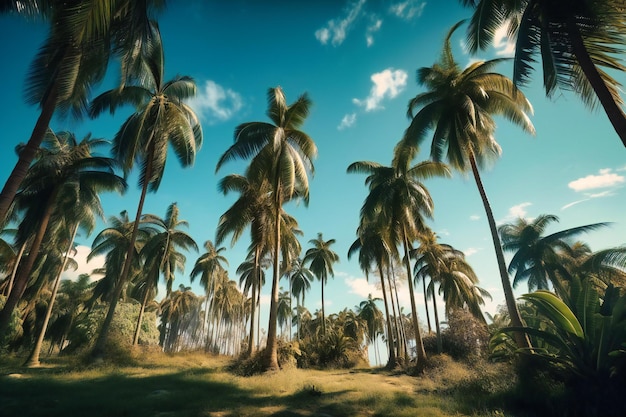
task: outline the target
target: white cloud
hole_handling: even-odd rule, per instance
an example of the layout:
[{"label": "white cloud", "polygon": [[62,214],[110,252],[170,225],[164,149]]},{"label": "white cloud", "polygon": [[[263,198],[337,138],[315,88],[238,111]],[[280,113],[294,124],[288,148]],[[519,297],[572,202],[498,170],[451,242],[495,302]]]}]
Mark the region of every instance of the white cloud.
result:
[{"label": "white cloud", "polygon": [[[62,278],[67,279],[76,280],[80,274],[87,274],[91,275],[93,270],[104,267],[105,261],[105,256],[101,255],[96,256],[87,263],[87,257],[91,251],[91,247],[80,245],[76,246],[76,254],[71,254],[71,256],[78,264],[78,269],[74,272],[71,268],[63,273]],[[101,276],[93,276],[92,280],[101,278]]]},{"label": "white cloud", "polygon": [[369,47],[373,45],[374,41],[373,34],[378,31],[379,31],[382,25],[382,21],[381,19],[377,19],[370,25],[369,25],[366,31],[366,38],[367,46]]},{"label": "white cloud", "polygon": [[416,16],[420,17],[426,5],[426,1],[414,0],[408,0],[401,2],[397,3],[390,6],[389,11],[396,16],[404,19],[409,20]]},{"label": "white cloud", "polygon": [[345,39],[354,22],[359,16],[366,0],[359,0],[350,5],[350,6],[346,11],[346,16],[341,19],[333,19],[327,22],[326,26],[317,30],[315,36],[319,42],[325,45],[330,41],[331,45],[336,46],[341,45]]},{"label": "white cloud", "polygon": [[533,204],[529,202],[525,202],[511,207],[508,212],[507,218],[510,219],[522,218],[526,218],[527,214],[527,212],[526,208],[532,205]]},{"label": "white cloud", "polygon": [[233,117],[243,106],[243,101],[240,94],[228,88],[225,88],[211,80],[207,80],[202,88],[199,88],[198,94],[187,102],[201,118],[210,123],[225,121]]},{"label": "white cloud", "polygon": [[442,236],[450,236],[450,233],[448,229],[442,229],[436,233],[437,235]]},{"label": "white cloud", "polygon": [[482,250],[482,248],[478,248],[470,247],[463,251],[463,252],[467,258],[477,253]]},{"label": "white cloud", "polygon": [[350,127],[354,126],[354,125],[356,121],[356,113],[352,113],[350,114],[346,114],[342,119],[338,127],[336,128],[339,130],[343,130]]},{"label": "white cloud", "polygon": [[347,278],[345,281],[349,288],[349,293],[355,294],[363,298],[367,298],[370,293],[375,298],[377,297],[382,298],[382,291],[374,284],[369,282],[364,278]]},{"label": "white cloud", "polygon": [[478,215],[471,215],[470,218],[471,221],[476,221],[480,219],[481,217]]},{"label": "white cloud", "polygon": [[570,182],[567,186],[577,192],[594,189],[614,187],[625,182],[625,177],[621,175],[611,172],[611,169],[599,169],[599,175],[587,175],[586,177],[580,178]]},{"label": "white cloud", "polygon": [[587,197],[586,199],[578,200],[567,204],[562,207],[561,206],[561,210],[565,210],[573,206],[578,204],[589,200]]},{"label": "white cloud", "polygon": [[394,98],[403,91],[407,84],[408,74],[403,70],[394,70],[389,68],[374,74],[370,78],[374,84],[371,89],[368,97],[363,100],[353,99],[353,103],[359,106],[365,107],[365,111],[371,111],[381,109],[384,107],[380,104],[383,99],[392,99]]},{"label": "white cloud", "polygon": [[495,31],[493,41],[493,46],[496,50],[496,54],[500,56],[512,57],[515,53],[515,43],[508,37],[507,32],[508,22],[505,22],[505,24],[501,26]]}]

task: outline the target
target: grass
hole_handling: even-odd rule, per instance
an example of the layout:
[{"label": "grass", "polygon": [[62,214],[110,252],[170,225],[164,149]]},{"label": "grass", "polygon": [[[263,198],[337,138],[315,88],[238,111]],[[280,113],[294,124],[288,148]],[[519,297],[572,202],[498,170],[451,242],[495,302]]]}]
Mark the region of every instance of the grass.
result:
[{"label": "grass", "polygon": [[[107,365],[85,366],[69,359],[55,359],[41,368],[29,369],[20,367],[23,358],[0,358],[0,416],[44,417],[82,415],[92,417],[159,417],[208,416],[219,417],[242,416],[318,416],[412,416],[435,417],[458,416],[505,416],[497,408],[489,409],[486,401],[476,402],[477,391],[489,396],[488,390],[475,389],[484,385],[472,380],[473,370],[445,358],[426,371],[425,376],[415,377],[377,369],[339,370],[311,370],[291,369],[249,377],[236,376],[226,370],[229,364],[229,359],[197,353],[180,354],[172,356],[152,353],[138,356],[134,364],[122,366]],[[473,390],[469,397],[458,388],[469,384]]]}]

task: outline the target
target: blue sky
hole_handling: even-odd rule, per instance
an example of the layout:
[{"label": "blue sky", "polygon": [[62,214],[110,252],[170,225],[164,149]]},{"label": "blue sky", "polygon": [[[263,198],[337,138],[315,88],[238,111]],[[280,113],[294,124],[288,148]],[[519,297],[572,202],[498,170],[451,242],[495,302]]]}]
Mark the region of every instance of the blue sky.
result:
[{"label": "blue sky", "polygon": [[[359,210],[367,192],[362,175],[346,174],[347,165],[357,160],[370,160],[389,165],[393,148],[407,126],[406,110],[409,99],[422,91],[415,81],[415,70],[435,63],[447,30],[458,21],[471,15],[455,1],[376,1],[262,2],[237,0],[230,2],[200,1],[172,3],[159,17],[165,52],[167,79],[177,74],[193,76],[198,86],[198,95],[191,103],[202,119],[205,140],[194,167],[182,170],[171,156],[158,194],[149,194],[144,212],[163,216],[169,204],[176,201],[199,247],[208,239],[213,240],[219,216],[232,204],[236,196],[225,197],[217,192],[217,181],[229,173],[243,173],[245,162],[228,163],[215,175],[216,160],[232,144],[234,127],[246,121],[266,121],[266,89],[281,85],[290,103],[306,91],[315,104],[303,128],[317,142],[319,153],[311,183],[309,208],[291,202],[285,209],[297,219],[304,234],[301,240],[304,251],[318,232],[337,241],[334,247],[341,260],[326,290],[328,313],[354,306],[376,290],[373,280],[368,285],[355,259],[347,261],[347,250],[356,237]],[[561,222],[548,232],[595,222],[615,222],[611,227],[582,237],[595,250],[625,244],[626,228],[624,221],[626,166],[625,151],[602,110],[588,111],[572,93],[558,92],[550,101],[543,96],[540,71],[534,73],[532,84],[523,90],[533,105],[536,136],[531,137],[502,119],[495,134],[504,151],[501,158],[481,174],[497,220],[501,222],[548,213],[558,215]],[[496,263],[484,211],[473,179],[455,173],[453,179],[426,181],[435,203],[434,220],[430,224],[442,241],[464,251],[485,287],[495,299],[484,308],[492,313],[503,300]],[[46,26],[13,16],[0,16],[2,71],[4,81],[0,149],[0,178],[5,179],[15,163],[14,145],[27,141],[39,112],[23,103],[23,89],[28,66],[46,35]],[[95,121],[52,120],[54,131],[71,130],[80,138],[87,134],[111,139],[131,109],[122,109],[113,117],[105,114]],[[462,66],[476,59],[512,55],[512,46],[501,36],[491,50],[472,58],[463,50],[464,27],[453,37],[455,57]],[[129,190],[124,196],[106,195],[102,200],[107,217],[126,210],[134,214],[139,196],[136,176],[131,176]],[[232,279],[238,279],[234,271],[244,259],[248,242],[245,235],[239,244],[227,250]],[[310,311],[319,308],[319,284],[314,285],[305,302]],[[93,90],[97,94],[116,85],[117,69],[113,66],[104,83]],[[189,253],[186,275],[177,277],[175,284],[189,285],[188,273],[198,255]],[[87,253],[95,235],[79,238],[82,254]],[[511,77],[511,65],[503,64],[498,71]],[[416,162],[428,158],[429,149],[423,148]],[[82,272],[99,266],[88,264]],[[520,285],[518,296],[527,289]],[[623,73],[616,76],[624,84]]]}]

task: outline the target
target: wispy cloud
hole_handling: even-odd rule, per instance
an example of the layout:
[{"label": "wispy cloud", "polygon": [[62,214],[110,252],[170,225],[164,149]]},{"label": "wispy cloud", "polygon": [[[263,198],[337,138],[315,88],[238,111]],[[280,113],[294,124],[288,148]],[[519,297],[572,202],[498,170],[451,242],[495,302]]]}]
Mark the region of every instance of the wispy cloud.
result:
[{"label": "wispy cloud", "polygon": [[477,248],[472,247],[465,249],[463,252],[467,258],[477,253],[483,249],[481,248]]},{"label": "wispy cloud", "polygon": [[346,10],[343,18],[329,20],[326,25],[315,32],[315,36],[318,41],[325,45],[330,42],[332,46],[337,46],[342,44],[346,38],[348,32],[356,20],[360,15],[366,0],[358,0],[350,5]]},{"label": "wispy cloud", "polygon": [[589,190],[593,189],[614,187],[625,182],[624,176],[615,173],[610,169],[600,169],[598,175],[588,175],[570,182],[567,186],[577,192]]},{"label": "wispy cloud", "polygon": [[389,9],[390,13],[396,16],[406,20],[410,20],[415,17],[419,17],[421,16],[426,5],[426,1],[414,0],[407,0],[398,3],[392,4]]},{"label": "wispy cloud", "polygon": [[243,106],[243,101],[240,94],[228,88],[223,87],[211,80],[207,80],[199,90],[196,96],[188,101],[189,106],[198,114],[200,118],[210,124],[218,122],[222,122],[231,119]]},{"label": "wispy cloud", "polygon": [[502,219],[497,221],[498,224],[506,223],[517,219],[518,218],[528,218],[527,214],[527,208],[533,204],[529,202],[524,202],[513,206],[509,208],[506,216]]},{"label": "wispy cloud", "polygon": [[349,128],[355,125],[357,116],[355,112],[350,114],[346,114],[342,119],[338,127],[336,128],[339,130],[343,130],[347,128]]},{"label": "wispy cloud", "polygon": [[362,100],[357,99],[353,99],[354,103],[359,106],[364,107],[367,112],[384,108],[380,103],[385,99],[392,99],[394,98],[403,91],[407,84],[408,74],[403,70],[393,70],[391,67],[378,73],[373,74],[370,78],[374,84],[371,89],[368,97]]},{"label": "wispy cloud", "polygon": [[493,42],[493,46],[496,51],[496,54],[500,56],[510,57],[514,56],[515,52],[515,42],[509,38],[507,34],[508,22],[506,22],[496,30],[494,34]]},{"label": "wispy cloud", "polygon": [[369,282],[364,278],[346,278],[345,281],[349,289],[349,293],[355,294],[360,297],[367,298],[370,293],[374,297],[382,297],[382,291],[374,284]]},{"label": "wispy cloud", "polygon": [[379,31],[381,27],[383,22],[381,18],[374,17],[372,23],[367,27],[366,34],[366,38],[367,46],[369,47],[373,45],[374,43],[374,39],[373,35],[374,33]]},{"label": "wispy cloud", "polygon": [[471,215],[470,218],[471,221],[476,221],[480,219],[481,217],[478,215]]}]

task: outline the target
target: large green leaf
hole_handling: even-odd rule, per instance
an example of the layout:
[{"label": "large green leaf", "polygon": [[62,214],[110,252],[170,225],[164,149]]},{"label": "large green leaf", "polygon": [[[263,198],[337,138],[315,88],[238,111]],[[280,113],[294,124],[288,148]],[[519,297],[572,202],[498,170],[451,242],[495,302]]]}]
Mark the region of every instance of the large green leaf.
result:
[{"label": "large green leaf", "polygon": [[539,313],[544,315],[552,321],[558,328],[574,335],[582,339],[584,338],[584,332],[580,323],[577,318],[567,305],[553,293],[546,291],[537,291],[533,293],[523,295],[522,298],[527,300],[534,304],[538,309]]}]

